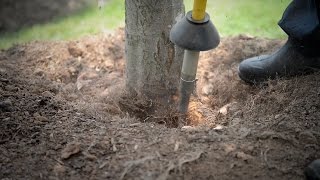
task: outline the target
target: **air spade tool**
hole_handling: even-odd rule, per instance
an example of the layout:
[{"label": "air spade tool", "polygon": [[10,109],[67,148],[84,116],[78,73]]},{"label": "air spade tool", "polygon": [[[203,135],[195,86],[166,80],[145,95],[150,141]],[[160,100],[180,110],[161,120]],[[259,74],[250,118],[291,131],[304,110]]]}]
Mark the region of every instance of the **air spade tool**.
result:
[{"label": "air spade tool", "polygon": [[217,47],[220,42],[220,38],[218,33],[215,27],[211,21],[209,16],[206,12],[206,8],[207,0],[194,0],[193,10],[188,12],[185,17],[175,24],[171,30],[170,35],[170,39],[173,43],[182,48],[185,49],[180,82],[180,94],[179,105],[178,109],[180,113],[187,114],[190,98],[195,86],[197,69],[200,51],[205,51],[213,49]]}]

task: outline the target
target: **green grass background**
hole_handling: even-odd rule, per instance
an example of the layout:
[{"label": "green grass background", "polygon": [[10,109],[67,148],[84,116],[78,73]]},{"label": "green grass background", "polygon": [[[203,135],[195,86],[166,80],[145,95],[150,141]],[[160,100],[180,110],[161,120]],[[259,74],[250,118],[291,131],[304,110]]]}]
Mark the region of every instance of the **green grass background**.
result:
[{"label": "green grass background", "polygon": [[[105,32],[111,32],[118,27],[124,26],[124,16],[125,12],[124,4],[124,0],[109,0],[101,10],[96,6],[88,8],[78,13],[68,17],[56,19],[55,20],[45,24],[35,25],[33,27],[25,28],[17,32],[11,33],[0,34],[0,49],[8,48],[14,44],[27,42],[34,40],[61,40],[76,39],[83,36]],[[208,0],[207,11],[210,15],[213,22],[218,29],[221,36],[227,36],[241,34],[247,34],[257,36],[272,38],[285,38],[286,36],[277,25],[278,20],[281,18],[283,11],[292,0]],[[192,10],[193,0],[184,0],[186,11]]]}]

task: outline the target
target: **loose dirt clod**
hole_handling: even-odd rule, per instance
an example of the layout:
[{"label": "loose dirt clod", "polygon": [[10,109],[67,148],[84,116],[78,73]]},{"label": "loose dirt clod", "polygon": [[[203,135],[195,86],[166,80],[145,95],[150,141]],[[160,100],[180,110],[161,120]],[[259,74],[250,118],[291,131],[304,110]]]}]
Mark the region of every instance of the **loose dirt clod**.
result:
[{"label": "loose dirt clod", "polygon": [[59,176],[63,175],[66,171],[65,167],[63,165],[59,164],[55,165],[57,166],[54,166],[53,170],[56,175]]},{"label": "loose dirt clod", "polygon": [[71,143],[66,146],[62,151],[61,154],[61,158],[63,159],[67,159],[71,157],[71,156],[80,152],[80,143],[74,142],[75,143]]}]

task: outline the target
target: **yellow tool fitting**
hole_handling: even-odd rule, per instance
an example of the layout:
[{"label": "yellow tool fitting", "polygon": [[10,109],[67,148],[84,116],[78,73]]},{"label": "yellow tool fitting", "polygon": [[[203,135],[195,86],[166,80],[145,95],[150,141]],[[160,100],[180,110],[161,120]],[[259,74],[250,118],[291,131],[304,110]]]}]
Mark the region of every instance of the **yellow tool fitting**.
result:
[{"label": "yellow tool fitting", "polygon": [[204,19],[206,15],[206,8],[207,0],[194,0],[194,3],[192,13],[192,19],[198,21],[200,21]]}]

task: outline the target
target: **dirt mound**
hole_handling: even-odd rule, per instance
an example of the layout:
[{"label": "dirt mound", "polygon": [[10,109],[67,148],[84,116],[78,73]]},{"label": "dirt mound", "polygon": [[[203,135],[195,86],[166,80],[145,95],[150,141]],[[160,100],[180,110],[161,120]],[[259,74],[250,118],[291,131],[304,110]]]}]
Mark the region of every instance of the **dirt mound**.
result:
[{"label": "dirt mound", "polygon": [[[169,128],[160,121],[150,121],[146,118],[144,123],[123,111],[121,106],[124,77],[124,39],[123,30],[119,30],[115,35],[102,35],[84,38],[78,41],[62,42],[36,42],[16,46],[0,53],[0,178],[15,179],[168,179],[303,179],[303,169],[309,162],[320,157],[319,90],[320,75],[316,74],[285,80],[270,81],[267,86],[255,87],[249,86],[240,81],[237,76],[237,65],[242,59],[262,53],[268,53],[281,46],[283,41],[241,36],[224,38],[221,44],[216,50],[202,53],[199,67],[197,91],[191,103],[188,126],[180,128]],[[143,107],[149,104],[135,102]],[[163,120],[169,115],[164,114]]]}]

